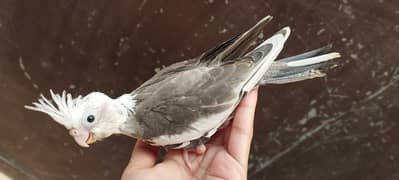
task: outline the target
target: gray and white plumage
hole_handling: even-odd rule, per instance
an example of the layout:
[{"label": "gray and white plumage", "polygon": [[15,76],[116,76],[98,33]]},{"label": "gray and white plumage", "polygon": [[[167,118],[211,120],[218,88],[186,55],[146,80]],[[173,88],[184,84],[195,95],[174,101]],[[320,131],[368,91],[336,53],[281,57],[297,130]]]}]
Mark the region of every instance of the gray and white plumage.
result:
[{"label": "gray and white plumage", "polygon": [[330,64],[329,60],[340,57],[339,53],[328,53],[331,45],[302,54],[274,62],[290,34],[290,30],[287,26],[252,50],[248,52],[250,46],[267,23],[272,19],[268,16],[259,21],[256,25],[244,33],[231,39],[193,59],[176,63],[164,68],[143,84],[132,92],[115,99],[110,98],[104,94],[97,92],[92,93],[86,96],[73,99],[69,94],[57,95],[51,92],[53,100],[57,107],[43,97],[33,106],[26,106],[26,108],[47,113],[57,122],[66,127],[79,145],[87,147],[92,142],[103,139],[113,134],[122,134],[141,139],[152,145],[174,148],[186,148],[198,146],[204,143],[227,121],[232,117],[235,109],[244,95],[257,85],[289,83],[324,76],[323,68]]}]

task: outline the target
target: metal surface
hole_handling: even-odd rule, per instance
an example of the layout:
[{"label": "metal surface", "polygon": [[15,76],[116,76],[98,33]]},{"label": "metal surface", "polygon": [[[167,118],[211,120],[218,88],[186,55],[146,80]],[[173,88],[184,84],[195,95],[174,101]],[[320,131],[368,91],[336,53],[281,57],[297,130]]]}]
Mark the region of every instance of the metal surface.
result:
[{"label": "metal surface", "polygon": [[65,129],[42,114],[27,111],[22,107],[38,97],[39,93],[47,94],[50,88],[59,91],[65,89],[76,94],[85,94],[96,89],[116,96],[132,90],[154,74],[154,70],[168,64],[192,57],[245,30],[267,14],[274,15],[274,19],[264,32],[264,38],[287,24],[294,30],[281,56],[286,56],[332,43],[344,56],[342,60],[344,65],[329,73],[327,78],[313,80],[287,85],[261,87],[256,119],[256,125],[249,171],[250,179],[289,180],[337,179],[392,180],[399,178],[399,153],[397,123],[399,103],[398,91],[399,71],[399,1],[389,0],[344,0],[340,1],[300,0],[274,1],[270,0],[242,1],[235,0],[177,1],[116,1],[94,0],[90,1],[60,0],[20,1],[0,0],[0,167],[1,175],[17,179],[118,179],[129,158],[134,141],[128,137],[116,136],[94,145],[88,149],[78,147]]}]

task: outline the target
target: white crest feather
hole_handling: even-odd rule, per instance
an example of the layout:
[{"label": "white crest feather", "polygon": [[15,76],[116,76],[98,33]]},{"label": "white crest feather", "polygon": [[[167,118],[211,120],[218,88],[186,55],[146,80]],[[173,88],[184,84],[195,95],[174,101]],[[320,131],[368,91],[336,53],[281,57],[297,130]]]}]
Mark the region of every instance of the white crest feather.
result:
[{"label": "white crest feather", "polygon": [[71,122],[73,113],[75,111],[82,101],[82,96],[78,96],[77,98],[72,98],[72,95],[63,91],[61,95],[57,94],[55,94],[51,89],[50,92],[52,100],[55,104],[55,105],[49,100],[41,94],[39,100],[38,98],[38,102],[35,102],[31,103],[35,106],[27,106],[29,105],[23,106],[27,109],[31,110],[45,113],[52,117],[54,120],[60,124],[64,125],[67,129],[71,128],[73,122]]}]

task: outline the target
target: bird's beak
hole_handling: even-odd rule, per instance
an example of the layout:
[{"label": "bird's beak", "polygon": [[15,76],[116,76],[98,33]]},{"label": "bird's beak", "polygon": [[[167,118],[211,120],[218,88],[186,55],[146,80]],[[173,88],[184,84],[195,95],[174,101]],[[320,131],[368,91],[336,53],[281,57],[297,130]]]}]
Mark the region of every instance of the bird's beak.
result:
[{"label": "bird's beak", "polygon": [[93,133],[89,132],[88,130],[80,129],[71,129],[70,128],[69,133],[74,139],[76,143],[82,147],[89,147],[89,144],[96,142],[96,139]]}]

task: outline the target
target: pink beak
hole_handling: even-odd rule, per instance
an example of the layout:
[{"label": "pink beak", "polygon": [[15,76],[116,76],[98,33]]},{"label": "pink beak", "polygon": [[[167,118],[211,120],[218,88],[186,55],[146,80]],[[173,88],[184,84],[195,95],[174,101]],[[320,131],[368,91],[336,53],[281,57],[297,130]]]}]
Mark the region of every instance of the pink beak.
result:
[{"label": "pink beak", "polygon": [[71,129],[70,128],[69,133],[74,139],[76,143],[82,147],[84,147],[88,148],[90,143],[91,144],[95,142],[95,140],[94,135],[88,131],[83,129]]}]

